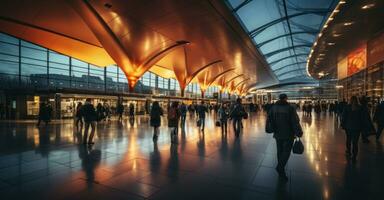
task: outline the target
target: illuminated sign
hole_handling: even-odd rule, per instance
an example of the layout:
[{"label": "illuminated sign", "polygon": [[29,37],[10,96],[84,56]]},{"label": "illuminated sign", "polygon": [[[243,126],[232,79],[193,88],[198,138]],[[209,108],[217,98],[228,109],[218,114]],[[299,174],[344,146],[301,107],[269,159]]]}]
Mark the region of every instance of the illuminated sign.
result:
[{"label": "illuminated sign", "polygon": [[360,71],[365,68],[366,68],[366,48],[367,47],[363,46],[350,53],[347,57],[347,76],[350,76]]}]

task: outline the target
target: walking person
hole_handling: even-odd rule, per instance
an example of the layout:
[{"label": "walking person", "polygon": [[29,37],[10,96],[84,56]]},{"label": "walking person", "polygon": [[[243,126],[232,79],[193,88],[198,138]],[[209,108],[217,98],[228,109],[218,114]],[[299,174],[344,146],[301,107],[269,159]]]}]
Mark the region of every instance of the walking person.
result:
[{"label": "walking person", "polygon": [[47,126],[50,119],[50,112],[48,106],[45,102],[42,102],[40,105],[39,109],[38,120],[37,124],[36,125],[38,128],[40,125],[41,121],[45,122],[45,126]]},{"label": "walking person", "polygon": [[234,104],[232,109],[230,113],[230,116],[232,120],[234,132],[236,137],[239,137],[242,126],[242,120],[245,116],[247,114],[245,111],[244,107],[243,107],[241,102],[241,98],[237,98],[236,103]]},{"label": "walking person", "polygon": [[154,129],[153,137],[153,141],[156,142],[158,138],[159,132],[158,130],[161,124],[161,116],[163,115],[163,111],[161,107],[160,107],[158,102],[156,101],[154,101],[152,105],[152,107],[150,111],[150,124]]},{"label": "walking person", "polygon": [[222,133],[228,134],[227,133],[227,128],[228,114],[229,116],[227,109],[226,104],[223,103],[218,110],[218,114],[221,127],[222,131]]},{"label": "walking person", "polygon": [[132,102],[129,106],[129,115],[130,119],[133,119],[134,117],[134,105]]},{"label": "walking person", "polygon": [[178,102],[172,102],[172,103],[168,110],[168,126],[171,130],[171,143],[173,144],[177,144],[177,137],[179,121],[180,117],[180,113],[178,109]]},{"label": "walking person", "polygon": [[378,142],[380,141],[380,137],[384,128],[384,101],[382,101],[376,108],[374,115],[373,120],[377,125],[376,140],[376,142]]},{"label": "walking person", "polygon": [[197,106],[197,109],[196,109],[198,116],[198,120],[200,121],[201,131],[204,132],[205,124],[206,113],[208,112],[208,108],[206,106],[204,101],[201,101],[201,104]]},{"label": "walking person", "polygon": [[[76,119],[75,123],[77,132],[78,131],[81,131],[83,127],[83,121],[82,106],[82,102],[80,102],[77,105],[76,110],[76,114],[75,115]],[[80,124],[80,129],[79,127]]]},{"label": "walking person", "polygon": [[363,119],[365,120],[363,126],[364,124],[361,134],[363,143],[369,143],[369,139],[368,138],[371,133],[375,133],[376,132],[373,124],[368,106],[368,101],[366,97],[364,95],[362,98],[361,96],[360,102],[362,111]]},{"label": "walking person", "polygon": [[181,115],[181,119],[180,124],[183,129],[185,126],[186,118],[187,110],[187,106],[183,103],[181,103],[180,107],[179,105],[179,110]]},{"label": "walking person", "polygon": [[121,102],[119,103],[118,103],[116,111],[118,115],[118,121],[121,122],[123,118],[124,108],[123,104]]},{"label": "walking person", "polygon": [[278,163],[276,167],[276,171],[277,171],[281,180],[287,181],[288,178],[285,172],[285,167],[289,159],[293,145],[295,137],[302,137],[303,133],[296,110],[296,109],[287,102],[288,98],[286,94],[280,94],[279,99],[271,109],[268,114],[267,120],[273,125],[273,136],[276,141],[277,151],[277,157]]},{"label": "walking person", "polygon": [[[97,118],[97,114],[93,105],[90,98],[87,98],[82,108],[82,112],[84,120],[85,126],[84,134],[83,139],[83,144],[86,145],[86,144],[90,145],[94,144],[93,142],[93,138],[95,133],[95,129]],[[88,136],[89,127],[91,127],[91,131],[88,139]]]},{"label": "walking person", "polygon": [[100,103],[98,103],[96,109],[97,121],[102,121],[105,117],[104,112],[105,114],[105,110],[102,104]]},{"label": "walking person", "polygon": [[358,143],[361,131],[364,130],[364,125],[363,125],[365,121],[361,106],[359,105],[358,100],[356,96],[352,96],[349,104],[345,106],[344,110],[341,117],[341,127],[345,130],[346,134],[346,155],[347,159],[352,159],[352,161],[356,161],[356,159],[358,152]]}]

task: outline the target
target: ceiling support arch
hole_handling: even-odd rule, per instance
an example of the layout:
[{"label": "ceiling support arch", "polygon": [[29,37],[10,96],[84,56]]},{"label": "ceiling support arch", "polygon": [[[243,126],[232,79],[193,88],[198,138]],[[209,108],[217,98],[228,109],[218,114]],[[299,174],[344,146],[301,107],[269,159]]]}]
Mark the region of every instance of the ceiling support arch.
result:
[{"label": "ceiling support arch", "polygon": [[304,12],[301,12],[294,14],[286,16],[276,19],[261,26],[250,31],[249,34],[251,38],[255,37],[262,32],[268,28],[274,25],[279,23],[290,19],[293,18],[304,15],[314,14],[322,16],[325,16],[331,10],[324,10],[320,9],[322,10],[316,10]]},{"label": "ceiling support arch", "polygon": [[222,76],[231,71],[235,70],[235,68],[231,68],[226,70],[225,70],[221,72],[218,74],[212,76],[212,71],[208,70],[206,70],[204,74],[200,73],[197,77],[199,84],[201,92],[202,99],[203,97],[204,99],[204,95],[207,88],[218,78]]},{"label": "ceiling support arch", "polygon": [[267,44],[281,38],[287,37],[292,35],[305,34],[316,35],[320,32],[316,31],[297,31],[299,32],[294,32],[286,34],[283,34],[275,37],[268,40],[266,40],[257,44],[258,49],[259,48],[265,45],[266,44]]},{"label": "ceiling support arch", "polygon": [[310,44],[299,44],[301,45],[288,46],[290,47],[283,48],[264,54],[265,58],[266,56],[267,58],[277,54],[280,53],[291,50],[296,48],[300,48],[304,47],[306,48],[310,48],[313,46]]},{"label": "ceiling support arch", "polygon": [[274,74],[275,73],[287,67],[297,65],[308,63],[305,61],[301,62],[297,62],[287,65],[283,65],[285,66],[275,69],[273,69]]},{"label": "ceiling support arch", "polygon": [[291,70],[290,70],[286,72],[280,73],[282,74],[277,74],[278,77],[281,76],[294,72],[299,71],[305,71],[305,68],[299,68]]},{"label": "ceiling support arch", "polygon": [[272,66],[284,60],[295,57],[300,57],[304,56],[306,57],[309,55],[305,53],[301,54],[299,54],[287,56],[282,58],[269,63],[270,65],[271,66]]}]

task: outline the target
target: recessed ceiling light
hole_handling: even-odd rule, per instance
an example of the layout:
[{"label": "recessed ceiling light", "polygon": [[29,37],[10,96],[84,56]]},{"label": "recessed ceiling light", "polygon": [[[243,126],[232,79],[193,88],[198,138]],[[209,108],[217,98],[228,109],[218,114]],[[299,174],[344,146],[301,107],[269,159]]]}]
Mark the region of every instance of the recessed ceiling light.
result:
[{"label": "recessed ceiling light", "polygon": [[334,37],[338,37],[342,35],[340,34],[334,33],[336,34],[333,34]]},{"label": "recessed ceiling light", "polygon": [[344,26],[349,26],[353,24],[353,22],[346,22],[345,21]]},{"label": "recessed ceiling light", "polygon": [[341,4],[345,4],[347,2],[343,0],[342,0],[338,3]]},{"label": "recessed ceiling light", "polygon": [[361,7],[361,9],[369,9],[375,6],[375,4],[373,3],[369,4],[367,4]]},{"label": "recessed ceiling light", "polygon": [[336,44],[331,42],[327,44],[331,46],[334,45]]}]

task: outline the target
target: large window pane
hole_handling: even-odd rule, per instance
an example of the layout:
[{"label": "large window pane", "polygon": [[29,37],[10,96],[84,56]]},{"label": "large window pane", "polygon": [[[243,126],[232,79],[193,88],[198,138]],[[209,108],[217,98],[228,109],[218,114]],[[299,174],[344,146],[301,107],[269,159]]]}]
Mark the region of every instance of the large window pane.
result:
[{"label": "large window pane", "polygon": [[0,42],[0,54],[14,55],[17,56],[19,55],[19,49],[18,45],[5,43],[4,42]]},{"label": "large window pane", "polygon": [[18,44],[19,42],[19,40],[17,38],[10,36],[6,34],[0,33],[0,41],[14,44]]},{"label": "large window pane", "polygon": [[47,52],[43,50],[39,50],[25,47],[21,47],[21,56],[26,58],[30,58],[32,59],[46,61],[47,59]]},{"label": "large window pane", "polygon": [[6,74],[17,75],[19,72],[19,63],[17,62],[4,61],[0,60],[0,73],[2,74]]},{"label": "large window pane", "polygon": [[69,57],[52,51],[49,51],[49,61],[52,62],[64,64],[69,65]]}]

